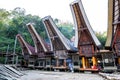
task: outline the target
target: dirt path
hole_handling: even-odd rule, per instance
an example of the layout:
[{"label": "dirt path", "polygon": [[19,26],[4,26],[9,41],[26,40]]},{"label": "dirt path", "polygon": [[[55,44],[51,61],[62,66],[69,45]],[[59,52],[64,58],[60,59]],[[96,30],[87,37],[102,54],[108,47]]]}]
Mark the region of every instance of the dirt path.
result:
[{"label": "dirt path", "polygon": [[27,75],[22,76],[20,80],[104,80],[102,77],[97,74],[85,73],[77,73],[63,72],[53,72],[39,71],[35,70],[37,71],[33,70],[31,71],[25,71],[23,72]]}]

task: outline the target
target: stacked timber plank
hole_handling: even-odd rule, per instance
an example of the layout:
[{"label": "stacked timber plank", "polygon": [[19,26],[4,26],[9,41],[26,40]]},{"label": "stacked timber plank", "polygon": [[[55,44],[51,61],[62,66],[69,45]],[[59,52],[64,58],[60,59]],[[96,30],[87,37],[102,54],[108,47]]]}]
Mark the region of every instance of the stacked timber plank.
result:
[{"label": "stacked timber plank", "polygon": [[0,65],[0,80],[11,80],[15,79],[16,80],[22,76],[24,76],[22,75],[24,74],[19,71],[13,68],[9,65]]}]

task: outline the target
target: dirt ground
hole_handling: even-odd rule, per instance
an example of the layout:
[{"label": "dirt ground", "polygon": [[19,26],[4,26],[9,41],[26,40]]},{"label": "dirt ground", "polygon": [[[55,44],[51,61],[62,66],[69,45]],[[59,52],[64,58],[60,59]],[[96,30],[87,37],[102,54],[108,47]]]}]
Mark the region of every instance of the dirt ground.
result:
[{"label": "dirt ground", "polygon": [[29,71],[24,71],[22,72],[26,74],[19,79],[22,80],[104,80],[102,77],[97,74],[87,73],[78,73],[64,72],[54,72],[46,71],[32,70],[27,70]]}]

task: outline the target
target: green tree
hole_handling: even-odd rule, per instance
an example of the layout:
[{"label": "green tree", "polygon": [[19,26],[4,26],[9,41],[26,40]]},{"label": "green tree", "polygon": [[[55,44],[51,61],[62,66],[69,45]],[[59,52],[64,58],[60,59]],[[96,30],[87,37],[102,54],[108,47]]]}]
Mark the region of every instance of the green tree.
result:
[{"label": "green tree", "polygon": [[104,47],[105,45],[106,40],[107,32],[102,32],[104,33],[100,32],[95,32],[96,35],[99,40]]},{"label": "green tree", "polygon": [[[15,9],[10,11],[6,11],[5,9],[0,9],[0,45],[1,43],[0,48],[0,52],[6,52],[8,44],[10,47],[10,51],[13,52],[14,46],[14,44],[15,38],[17,34],[21,34],[22,35],[26,42],[30,43],[31,45],[35,45],[34,44],[31,37],[30,33],[29,33],[27,28],[26,25],[26,24],[31,23],[32,23],[35,28],[40,36],[46,41],[48,42],[48,39],[45,28],[42,22],[40,17],[35,15],[27,14],[26,16],[26,10],[23,8],[18,7],[16,8]],[[54,21],[55,21],[55,22],[58,26],[58,28],[63,34],[64,35],[69,39],[71,39],[72,35],[73,37],[74,35],[73,25],[71,23],[67,22],[66,23],[60,22],[60,20],[56,18]],[[17,52],[18,54],[21,50],[18,42],[17,44]]]},{"label": "green tree", "polygon": [[59,29],[61,32],[62,34],[63,32],[63,35],[69,39],[73,38],[71,37],[75,35],[73,28],[73,24],[68,22],[64,23],[61,23],[57,24]]},{"label": "green tree", "polygon": [[0,31],[4,30],[7,26],[8,28],[9,16],[10,18],[10,13],[4,9],[0,9]]}]

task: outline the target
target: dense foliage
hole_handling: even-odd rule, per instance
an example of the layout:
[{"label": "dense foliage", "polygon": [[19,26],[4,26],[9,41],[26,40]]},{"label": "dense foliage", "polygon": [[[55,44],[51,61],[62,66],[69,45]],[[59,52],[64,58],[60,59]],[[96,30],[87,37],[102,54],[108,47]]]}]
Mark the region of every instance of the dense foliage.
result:
[{"label": "dense foliage", "polygon": [[102,32],[96,32],[96,35],[98,39],[101,43],[103,47],[104,48],[107,37],[106,38],[107,34],[106,32],[100,33]]},{"label": "dense foliage", "polygon": [[[28,31],[26,27],[26,24],[29,23],[33,23],[33,24],[37,31],[42,37],[45,41],[48,41],[47,35],[43,24],[40,17],[35,15],[27,14],[26,13],[25,9],[17,7],[17,8],[13,9],[15,10],[8,11],[4,9],[0,9],[0,53],[5,53],[7,51],[7,47],[9,44],[10,48],[9,46],[9,52],[13,53],[14,47],[15,38],[17,34],[21,34],[26,41],[32,45],[33,45],[33,42],[31,36]],[[71,23],[67,22],[62,22],[58,19],[54,19],[55,23],[58,25],[58,29],[69,39],[73,36],[74,36],[74,34],[73,25]],[[103,46],[105,45],[106,37],[106,33],[96,33],[97,36],[100,41],[103,45]],[[19,53],[20,53],[21,50],[18,41],[17,43],[16,52]]]},{"label": "dense foliage", "polygon": [[[13,53],[14,49],[15,38],[17,34],[21,34],[25,40],[25,41],[34,46],[33,43],[31,36],[28,31],[26,27],[26,24],[31,23],[33,23],[33,25],[36,29],[37,31],[42,37],[45,41],[48,41],[47,35],[43,24],[40,17],[35,15],[27,14],[26,13],[25,9],[17,7],[18,8],[13,9],[15,10],[8,11],[4,9],[0,9],[0,53],[6,53],[8,46],[9,44],[10,48],[9,46],[9,52],[12,53]],[[54,19],[55,23],[59,26],[58,29],[69,39],[74,35],[73,28],[72,29],[73,25],[72,24],[68,22],[64,23],[57,19]],[[16,53],[20,53],[21,49],[20,48],[19,42],[17,42]]]}]

